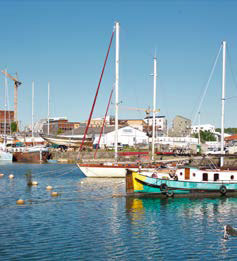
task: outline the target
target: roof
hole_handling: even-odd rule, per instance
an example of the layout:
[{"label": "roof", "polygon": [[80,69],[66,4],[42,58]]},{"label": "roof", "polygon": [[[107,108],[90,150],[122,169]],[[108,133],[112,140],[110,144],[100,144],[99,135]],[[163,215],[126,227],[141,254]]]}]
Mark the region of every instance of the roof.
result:
[{"label": "roof", "polygon": [[[86,127],[85,126],[81,126],[77,128],[75,128],[75,129],[64,132],[63,135],[72,135],[72,131],[73,133],[73,135],[83,135],[85,131]],[[100,134],[101,130],[101,127],[89,127],[88,130],[87,135],[93,134],[92,135],[96,134]],[[110,126],[112,127],[104,127],[103,133],[108,133],[114,131],[114,126]]]},{"label": "roof", "polygon": [[225,138],[225,141],[228,141],[237,140],[237,134],[235,134],[231,136]]}]

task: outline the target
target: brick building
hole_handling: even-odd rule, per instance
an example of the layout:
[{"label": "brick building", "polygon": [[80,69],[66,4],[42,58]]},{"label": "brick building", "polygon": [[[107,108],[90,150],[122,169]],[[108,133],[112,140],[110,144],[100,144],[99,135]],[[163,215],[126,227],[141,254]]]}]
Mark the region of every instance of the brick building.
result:
[{"label": "brick building", "polygon": [[11,127],[11,123],[14,122],[14,111],[10,111],[0,110],[0,134],[4,134],[4,130],[5,120],[6,117],[6,134],[10,134]]}]

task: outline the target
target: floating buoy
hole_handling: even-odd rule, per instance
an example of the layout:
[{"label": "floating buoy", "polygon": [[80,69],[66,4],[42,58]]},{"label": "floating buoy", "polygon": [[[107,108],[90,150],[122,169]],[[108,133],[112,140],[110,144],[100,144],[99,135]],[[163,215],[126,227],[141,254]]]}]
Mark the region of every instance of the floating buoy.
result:
[{"label": "floating buoy", "polygon": [[4,174],[0,173],[0,178],[4,176]]},{"label": "floating buoy", "polygon": [[13,179],[14,177],[13,173],[12,175],[11,173],[9,176],[9,179]]},{"label": "floating buoy", "polygon": [[59,193],[57,192],[52,192],[51,195],[52,196],[57,197],[55,196],[59,196]]},{"label": "floating buoy", "polygon": [[37,186],[38,184],[38,182],[36,181],[32,181],[32,185]]},{"label": "floating buoy", "polygon": [[81,181],[81,185],[82,184],[85,182]]},{"label": "floating buoy", "polygon": [[22,205],[26,202],[22,199],[20,199],[15,202],[17,203],[15,204]]},{"label": "floating buoy", "polygon": [[52,190],[54,188],[52,186],[48,186],[47,185],[46,190]]}]

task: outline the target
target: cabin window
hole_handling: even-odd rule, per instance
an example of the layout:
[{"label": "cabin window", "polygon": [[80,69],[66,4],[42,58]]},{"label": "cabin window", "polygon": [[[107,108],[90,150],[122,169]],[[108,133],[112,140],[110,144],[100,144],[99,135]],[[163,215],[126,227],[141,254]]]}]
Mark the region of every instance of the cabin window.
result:
[{"label": "cabin window", "polygon": [[180,172],[180,176],[182,176],[182,172]]},{"label": "cabin window", "polygon": [[218,181],[219,179],[219,175],[220,174],[216,173],[214,175],[214,181]]},{"label": "cabin window", "polygon": [[197,176],[195,175],[197,174],[193,173],[193,177]]},{"label": "cabin window", "polygon": [[208,173],[203,173],[203,181],[208,181]]},{"label": "cabin window", "polygon": [[231,175],[231,180],[234,180],[234,175]]}]

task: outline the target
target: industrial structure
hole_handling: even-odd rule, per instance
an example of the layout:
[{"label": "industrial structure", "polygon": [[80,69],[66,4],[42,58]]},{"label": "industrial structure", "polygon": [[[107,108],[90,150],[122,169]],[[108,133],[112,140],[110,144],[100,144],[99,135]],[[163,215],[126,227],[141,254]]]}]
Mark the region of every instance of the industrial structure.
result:
[{"label": "industrial structure", "polygon": [[1,72],[7,77],[12,80],[14,81],[14,121],[15,121],[17,125],[17,130],[18,128],[18,87],[22,84],[17,78],[19,77],[14,77],[8,73],[7,72],[7,71],[2,70]]}]

